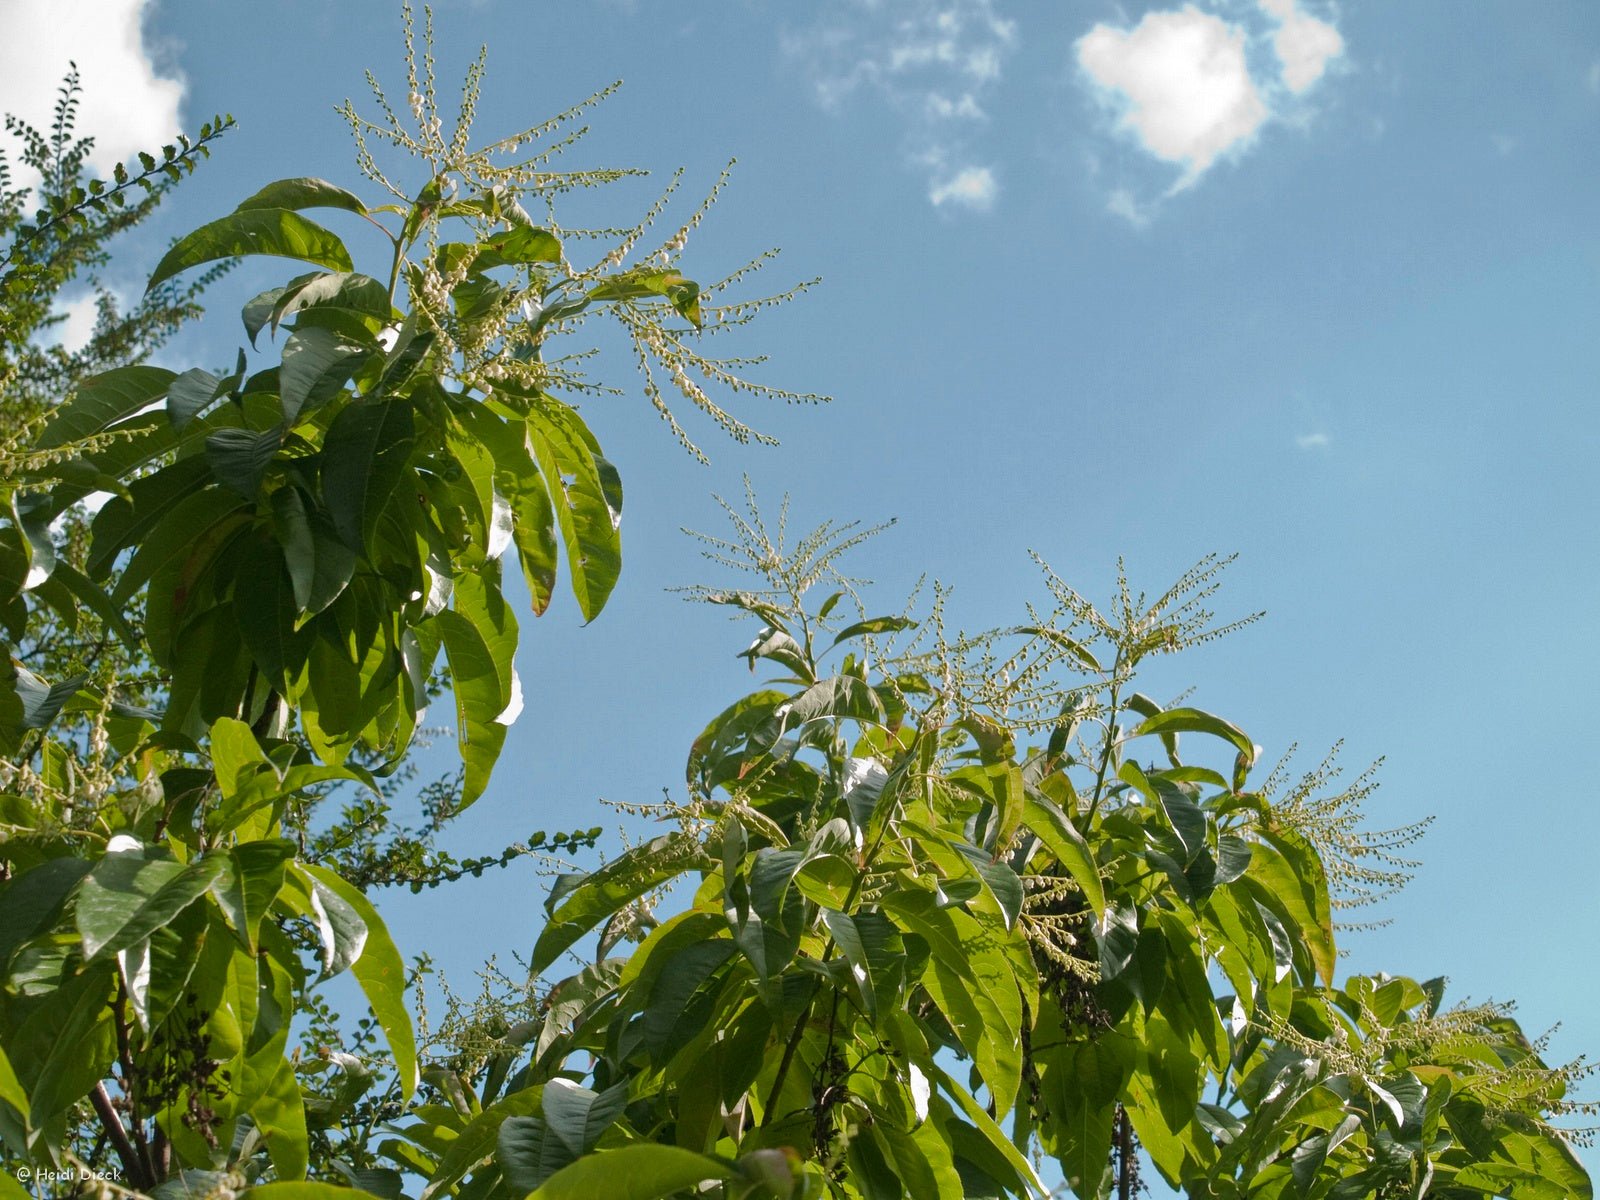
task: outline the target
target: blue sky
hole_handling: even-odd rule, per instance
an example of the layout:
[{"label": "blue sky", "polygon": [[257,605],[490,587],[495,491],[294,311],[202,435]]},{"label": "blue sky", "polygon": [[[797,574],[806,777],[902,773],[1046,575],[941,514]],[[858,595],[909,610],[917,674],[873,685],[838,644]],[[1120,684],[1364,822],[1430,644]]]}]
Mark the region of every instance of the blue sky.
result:
[{"label": "blue sky", "polygon": [[[743,472],[770,504],[790,492],[797,521],[899,519],[855,560],[890,608],[922,573],[952,584],[961,624],[1011,624],[1043,592],[1030,549],[1091,598],[1109,595],[1118,554],[1152,591],[1209,551],[1240,554],[1218,604],[1224,615],[1267,609],[1264,622],[1176,661],[1152,686],[1236,719],[1274,757],[1298,741],[1307,769],[1339,738],[1352,774],[1386,756],[1369,818],[1380,827],[1436,816],[1416,882],[1384,908],[1390,927],[1347,938],[1350,968],[1453,977],[1455,997],[1516,998],[1531,1031],[1561,1022],[1555,1056],[1600,1051],[1600,911],[1593,888],[1600,820],[1586,771],[1600,670],[1594,457],[1600,445],[1600,8],[1583,0],[1538,5],[1225,0],[1186,7],[953,0],[537,5],[488,0],[438,6],[439,68],[449,89],[481,42],[491,46],[479,131],[500,136],[623,79],[569,163],[685,168],[691,196],[737,155],[734,183],[683,261],[709,280],[771,244],[783,247],[774,282],[824,276],[824,285],[751,331],[774,383],[836,397],[826,408],[767,408],[739,397],[735,410],[782,445],[742,448],[691,418],[709,468],[680,451],[637,392],[584,409],[628,486],[624,579],[606,613],[585,629],[569,599],[523,629],[526,706],[495,784],[455,836],[458,849],[490,849],[533,829],[615,824],[595,799],[650,800],[681,781],[683,753],[703,722],[744,689],[743,631],[663,590],[716,578],[678,527],[720,528],[713,492],[737,497]],[[0,107],[27,112],[75,53],[126,150],[228,110],[242,125],[107,277],[131,292],[166,238],[220,213],[268,179],[302,173],[359,184],[335,102],[363,98],[367,66],[403,95],[397,3],[110,2],[41,19],[32,0],[0,8]],[[426,948],[462,982],[485,953],[527,949],[537,928],[541,882],[526,869],[386,907],[407,950]],[[240,279],[173,351],[185,365],[231,358]],[[615,216],[648,196],[643,187],[597,204]]]}]

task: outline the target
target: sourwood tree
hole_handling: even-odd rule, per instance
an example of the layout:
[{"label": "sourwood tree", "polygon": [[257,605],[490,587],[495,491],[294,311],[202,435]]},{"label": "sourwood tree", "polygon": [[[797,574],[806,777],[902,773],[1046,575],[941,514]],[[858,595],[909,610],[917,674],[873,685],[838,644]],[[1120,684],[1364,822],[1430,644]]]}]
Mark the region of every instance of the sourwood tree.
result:
[{"label": "sourwood tree", "polygon": [[[368,893],[318,841],[310,813],[332,787],[379,796],[404,769],[427,701],[448,692],[463,771],[456,809],[482,796],[519,706],[518,623],[502,572],[514,562],[537,614],[565,578],[586,617],[602,607],[620,569],[621,484],[575,405],[594,389],[562,341],[588,315],[615,317],[645,368],[644,391],[687,442],[658,379],[738,436],[752,436],[696,380],[745,385],[697,339],[764,306],[690,281],[676,264],[703,210],[641,253],[650,222],[595,237],[556,220],[553,201],[621,173],[553,171],[565,118],[475,150],[465,118],[446,133],[425,56],[412,55],[407,101],[369,121],[347,107],[372,199],[319,179],[277,180],[179,241],[155,268],[153,288],[241,256],[272,255],[311,267],[249,301],[233,370],[121,365],[82,382],[0,455],[0,566],[10,645],[1,665],[0,1138],[8,1165],[52,1169],[49,1191],[291,1200],[489,1198],[1043,1196],[1058,1177],[1078,1197],[1133,1193],[1140,1153],[1192,1197],[1589,1197],[1590,1183],[1559,1128],[1581,1065],[1551,1066],[1503,1008],[1445,1005],[1442,980],[1338,975],[1336,905],[1401,878],[1409,830],[1367,835],[1355,828],[1364,785],[1325,795],[1320,771],[1296,785],[1259,770],[1251,738],[1225,718],[1137,691],[1141,666],[1224,631],[1206,608],[1221,564],[1207,560],[1152,602],[1123,587],[1105,612],[1046,572],[1050,602],[1017,625],[969,637],[946,629],[942,603],[880,615],[838,564],[863,531],[826,526],[787,548],[752,509],[710,553],[756,574],[756,586],[702,592],[757,623],[744,656],[765,682],[712,718],[691,748],[680,796],[650,810],[670,831],[552,887],[528,982],[418,1039],[407,966]],[[37,630],[89,611],[127,654],[44,675],[26,659]],[[364,990],[371,1021],[342,1038],[318,996],[320,981],[348,971]],[[102,491],[82,559],[62,552],[53,523]],[[407,187],[379,165],[380,142],[426,167]],[[116,662],[149,664],[149,682],[129,690]],[[323,1054],[297,1052],[305,1028],[327,1034]]]}]

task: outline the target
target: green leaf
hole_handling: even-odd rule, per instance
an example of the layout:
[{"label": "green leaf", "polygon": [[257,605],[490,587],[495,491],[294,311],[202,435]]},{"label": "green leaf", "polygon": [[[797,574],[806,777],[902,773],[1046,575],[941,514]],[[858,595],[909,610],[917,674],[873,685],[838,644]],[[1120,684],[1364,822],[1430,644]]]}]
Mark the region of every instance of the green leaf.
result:
[{"label": "green leaf", "polygon": [[620,510],[616,508],[598,458],[592,448],[592,436],[573,410],[563,405],[552,404],[531,411],[526,424],[527,442],[543,476],[566,547],[572,589],[585,620],[592,620],[599,614],[616,583],[621,567]]},{"label": "green leaf", "polygon": [[[283,319],[299,317],[297,324],[302,333],[318,327],[311,322],[325,319],[334,320],[355,334],[355,341],[370,353],[379,350],[373,331],[394,323],[399,319],[386,287],[377,280],[360,273],[319,273],[303,276],[285,288],[263,295],[262,304],[268,304],[267,296],[272,296],[267,317],[275,331]],[[358,318],[353,322],[345,320],[346,315]],[[252,319],[260,318],[259,312],[252,312]]]},{"label": "green leaf", "polygon": [[415,1041],[404,995],[405,977],[404,963],[378,913],[360,891],[327,868],[301,863],[296,869],[305,873],[355,910],[367,927],[368,935],[365,947],[351,968],[384,1032],[401,1086],[403,1100],[409,1100],[416,1086],[418,1069]]},{"label": "green leaf", "polygon": [[592,1150],[601,1136],[620,1116],[628,1101],[628,1082],[624,1081],[598,1093],[559,1076],[546,1084],[543,1100],[543,1118],[549,1133],[559,1140],[575,1159]]},{"label": "green leaf", "polygon": [[953,847],[964,856],[1000,909],[1008,930],[1015,926],[1021,912],[1023,901],[1023,886],[1017,874],[1005,863],[993,861],[987,853],[965,842],[952,842]]},{"label": "green leaf", "polygon": [[1208,818],[1194,800],[1179,788],[1158,777],[1151,782],[1161,809],[1183,848],[1185,854],[1184,865],[1191,862],[1207,848]]},{"label": "green leaf", "polygon": [[823,909],[821,914],[830,934],[852,968],[851,975],[864,1012],[870,1021],[877,1021],[877,1008],[872,969],[871,955],[862,932],[850,915],[831,909]]},{"label": "green leaf", "polygon": [[894,632],[914,628],[919,624],[914,620],[904,617],[887,616],[866,619],[851,624],[837,634],[830,645],[835,646],[848,639],[862,635]]},{"label": "green leaf", "polygon": [[701,328],[702,320],[699,305],[700,286],[674,270],[636,269],[602,282],[589,290],[587,297],[591,300],[606,300],[640,298],[655,295],[666,297],[676,310],[697,328]]},{"label": "green leaf", "polygon": [[272,498],[275,530],[289,576],[296,608],[308,618],[322,611],[340,595],[353,576],[357,556],[339,537],[327,515],[321,510],[309,506],[306,495],[294,485],[275,489]]},{"label": "green leaf", "polygon": [[1092,912],[1097,916],[1106,910],[1106,901],[1097,863],[1084,837],[1054,803],[1030,788],[1025,803],[1025,817],[1027,824],[1044,846],[1068,872],[1084,893]]},{"label": "green leaf", "polygon": [[210,549],[207,535],[227,524],[237,524],[248,501],[242,495],[213,487],[189,495],[166,513],[145,538],[123,571],[111,593],[112,603],[122,603],[165,567],[192,560],[195,555]]},{"label": "green leaf", "polygon": [[58,560],[51,574],[51,583],[63,588],[67,594],[102,620],[118,637],[126,648],[137,652],[139,639],[120,608],[100,586],[83,574],[68,562]]},{"label": "green leaf", "polygon": [[[0,1048],[0,1100],[11,1107],[18,1118],[25,1118],[29,1112],[29,1100],[4,1050]],[[4,1122],[0,1122],[0,1128],[4,1128]],[[28,1196],[23,1191],[22,1196]]]},{"label": "green leaf", "polygon": [[548,230],[531,226],[520,226],[490,235],[480,243],[481,248],[474,264],[476,269],[486,269],[498,265],[560,262],[562,250],[560,240]]},{"label": "green leaf", "polygon": [[29,497],[13,492],[10,497],[11,514],[27,557],[26,568],[19,590],[27,591],[38,587],[49,579],[57,564],[57,557],[50,527],[53,514],[47,497],[37,495]]},{"label": "green leaf", "polygon": [[199,368],[194,368],[184,373],[173,381],[167,390],[166,409],[169,421],[174,429],[182,429],[186,426],[223,394],[224,384],[212,373]]},{"label": "green leaf", "polygon": [[65,705],[86,683],[88,676],[80,674],[51,685],[23,667],[10,662],[8,658],[4,665],[9,669],[11,677],[10,684],[14,709],[5,719],[15,730],[46,729],[57,717]]},{"label": "green leaf", "polygon": [[517,643],[517,626],[498,587],[479,575],[468,573],[455,578],[454,608],[437,613],[434,619],[440,632],[448,660],[457,716],[457,739],[466,774],[458,811],[475,801],[485,789],[505,739],[507,726],[517,717],[518,687],[513,661]]},{"label": "green leaf", "polygon": [[309,1151],[305,1111],[300,1087],[292,1064],[275,1051],[270,1056],[270,1074],[255,1087],[253,1079],[245,1083],[246,1094],[255,1094],[247,1110],[265,1141],[273,1167],[279,1178],[288,1181],[303,1180],[307,1170]]},{"label": "green leaf", "polygon": [[359,400],[346,405],[335,418],[324,439],[321,456],[323,496],[335,528],[347,547],[359,554],[369,545],[382,511],[406,470],[415,435],[411,404],[407,399],[386,400]]},{"label": "green leaf", "polygon": [[629,903],[699,862],[702,853],[696,840],[677,834],[666,834],[631,849],[582,880],[551,913],[550,920],[535,943],[529,973],[536,976],[545,970],[559,955],[597,925]]},{"label": "green leaf", "polygon": [[303,411],[314,410],[339,393],[373,353],[372,349],[328,329],[317,327],[298,329],[289,337],[284,347],[280,375],[280,400],[285,421],[290,425],[295,424]]},{"label": "green leaf", "polygon": [[165,395],[177,376],[174,372],[161,368],[141,365],[115,368],[84,380],[69,399],[54,409],[35,445],[39,449],[51,449],[67,445],[99,432],[115,422],[132,415]]},{"label": "green leaf", "polygon": [[880,724],[887,718],[881,699],[870,685],[854,675],[836,675],[821,680],[777,710],[774,715],[780,719],[782,732],[792,732],[810,721],[824,718],[847,719]]},{"label": "green leaf", "polygon": [[421,1194],[420,1200],[431,1200],[441,1192],[448,1192],[465,1176],[494,1152],[499,1131],[508,1119],[537,1114],[541,1110],[543,1086],[533,1086],[510,1094],[475,1116],[450,1143]]},{"label": "green leaf", "polygon": [[15,1030],[8,1030],[7,1052],[29,1097],[29,1123],[36,1129],[85,1096],[107,1073],[117,1051],[110,1006],[114,971],[106,963],[69,978]]},{"label": "green leaf", "polygon": [[1326,877],[1315,848],[1296,835],[1281,831],[1258,831],[1262,840],[1254,843],[1246,878],[1259,882],[1270,897],[1262,897],[1281,909],[1295,927],[1310,955],[1315,970],[1326,986],[1331,986],[1337,958]]},{"label": "green leaf", "polygon": [[526,1200],[660,1200],[709,1180],[736,1178],[737,1171],[723,1161],[674,1146],[646,1143],[639,1143],[584,1157],[556,1173]]},{"label": "green leaf", "polygon": [[493,487],[511,509],[512,534],[535,614],[542,614],[548,608],[556,581],[558,546],[555,514],[548,489],[530,453],[526,427],[522,421],[503,419],[479,404],[457,415],[464,429],[490,450],[495,466]]},{"label": "green leaf", "polygon": [[362,215],[368,211],[360,199],[351,192],[318,178],[299,177],[280,180],[268,184],[238,205],[236,211],[259,209],[273,209],[296,210],[319,207],[340,209]]},{"label": "green leaf", "polygon": [[147,291],[183,271],[203,263],[249,255],[268,255],[308,261],[336,271],[351,271],[353,265],[347,250],[338,236],[287,208],[245,208],[196,229],[173,246],[158,264],[147,285]]},{"label": "green leaf", "polygon": [[922,980],[934,1002],[949,1020],[961,1044],[975,1060],[1002,1116],[1011,1109],[1021,1076],[1022,1001],[1018,991],[1019,978],[1014,963],[997,944],[1004,937],[1020,938],[997,929],[998,921],[985,925],[963,910],[938,908],[933,894],[912,887],[889,891],[882,905],[899,926],[926,939],[932,954]]},{"label": "green leaf", "polygon": [[1193,708],[1179,707],[1160,712],[1148,718],[1132,731],[1130,737],[1185,732],[1197,732],[1211,734],[1232,744],[1247,764],[1253,763],[1256,756],[1255,748],[1249,737],[1236,726],[1220,718]]},{"label": "green leaf", "polygon": [[0,890],[0,979],[9,974],[10,958],[20,946],[43,932],[58,919],[68,896],[91,867],[89,862],[77,858],[62,857],[50,859],[13,879]]},{"label": "green leaf", "polygon": [[93,868],[78,890],[76,915],[86,963],[104,958],[142,940],[204,894],[228,867],[224,856],[208,854],[186,865],[164,858],[146,858],[142,850],[110,852]]},{"label": "green leaf", "polygon": [[285,680],[297,675],[306,655],[309,630],[296,635],[297,607],[293,581],[287,570],[282,552],[276,544],[269,544],[244,561],[236,577],[233,604],[240,632],[257,666],[280,694],[287,690]]},{"label": "green leaf", "polygon": [[280,424],[268,430],[258,431],[241,428],[223,428],[209,435],[205,441],[206,457],[218,481],[247,500],[254,500],[259,492],[265,474],[283,444],[284,426]]},{"label": "green leaf", "polygon": [[257,951],[259,924],[283,887],[287,865],[295,856],[296,849],[293,843],[285,840],[248,841],[231,847],[228,852],[230,871],[213,885],[213,893],[230,924],[240,936],[252,954]]}]

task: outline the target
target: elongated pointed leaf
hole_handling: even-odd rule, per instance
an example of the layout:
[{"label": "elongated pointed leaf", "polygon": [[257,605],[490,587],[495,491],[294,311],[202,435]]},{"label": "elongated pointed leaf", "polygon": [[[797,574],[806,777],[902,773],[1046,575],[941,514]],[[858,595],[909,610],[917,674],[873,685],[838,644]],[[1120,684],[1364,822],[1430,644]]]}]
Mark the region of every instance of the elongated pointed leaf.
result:
[{"label": "elongated pointed leaf", "polygon": [[303,411],[313,410],[341,391],[374,351],[348,338],[325,328],[311,327],[298,330],[290,336],[284,348],[280,376],[280,398],[285,421],[293,425]]},{"label": "elongated pointed leaf", "polygon": [[186,866],[169,859],[146,859],[142,851],[109,853],[91,872],[80,888],[75,908],[86,962],[107,957],[140,941],[198,899],[222,876],[228,865],[224,856],[213,855],[197,859]]},{"label": "elongated pointed leaf", "polygon": [[405,1000],[405,969],[403,961],[378,913],[360,891],[332,871],[320,866],[301,864],[296,867],[349,905],[366,925],[368,934],[365,947],[350,966],[385,1035],[402,1089],[402,1100],[409,1100],[417,1084],[418,1068],[415,1040]]},{"label": "elongated pointed leaf", "polygon": [[1254,763],[1255,748],[1249,737],[1238,727],[1218,717],[1194,708],[1180,707],[1160,712],[1148,718],[1135,728],[1130,736],[1136,737],[1154,734],[1166,734],[1184,732],[1201,732],[1223,739],[1234,746],[1247,763]]},{"label": "elongated pointed leaf", "polygon": [[362,201],[352,193],[324,180],[310,177],[299,177],[279,180],[268,184],[239,204],[236,210],[269,209],[298,210],[317,207],[334,208],[365,215],[367,210]]},{"label": "elongated pointed leaf", "polygon": [[494,1153],[498,1133],[507,1119],[535,1115],[541,1110],[543,1086],[533,1086],[510,1094],[482,1111],[470,1121],[450,1143],[420,1196],[420,1200],[431,1200],[441,1192],[448,1191],[479,1163]]},{"label": "elongated pointed leaf", "polygon": [[194,230],[173,246],[158,264],[147,285],[147,291],[187,269],[204,263],[250,255],[267,255],[307,261],[338,271],[352,271],[352,261],[342,241],[332,232],[283,207],[242,209]]},{"label": "elongated pointed leaf", "polygon": [[164,396],[177,375],[163,368],[141,365],[116,368],[85,380],[70,398],[54,410],[36,444],[39,449],[52,449],[85,438],[134,413]]},{"label": "elongated pointed leaf", "polygon": [[621,568],[620,517],[591,445],[587,430],[574,412],[562,405],[531,412],[526,425],[529,446],[544,478],[566,547],[573,592],[585,620],[592,620],[599,614],[616,583]]},{"label": "elongated pointed leaf", "polygon": [[442,637],[448,661],[457,716],[457,738],[466,772],[461,807],[471,803],[482,794],[504,742],[506,729],[516,715],[512,710],[518,687],[513,663],[518,637],[516,622],[497,586],[480,575],[468,573],[455,579],[455,608],[438,613],[434,619]]},{"label": "elongated pointed leaf", "polygon": [[537,975],[547,968],[560,954],[619,908],[686,870],[701,858],[701,850],[695,840],[671,833],[631,849],[581,881],[552,912],[550,920],[536,942],[530,964],[530,974]]},{"label": "elongated pointed leaf", "polygon": [[360,554],[368,544],[383,508],[404,475],[415,435],[410,400],[398,399],[390,401],[355,401],[343,408],[333,422],[324,440],[322,454],[323,495],[338,534],[350,549]]},{"label": "elongated pointed leaf", "polygon": [[237,524],[248,501],[235,491],[214,488],[192,493],[172,508],[139,547],[118,580],[111,594],[112,603],[123,603],[163,568],[182,562],[210,549],[206,536],[223,524]]},{"label": "elongated pointed leaf", "polygon": [[214,374],[199,368],[194,368],[179,376],[167,390],[166,409],[169,421],[175,429],[182,429],[200,414],[219,397],[222,381]]},{"label": "elongated pointed leaf", "polygon": [[1037,835],[1044,846],[1068,872],[1082,890],[1097,920],[1106,907],[1106,900],[1097,864],[1089,847],[1082,835],[1055,804],[1030,789],[1025,802],[1025,811],[1028,827]]}]

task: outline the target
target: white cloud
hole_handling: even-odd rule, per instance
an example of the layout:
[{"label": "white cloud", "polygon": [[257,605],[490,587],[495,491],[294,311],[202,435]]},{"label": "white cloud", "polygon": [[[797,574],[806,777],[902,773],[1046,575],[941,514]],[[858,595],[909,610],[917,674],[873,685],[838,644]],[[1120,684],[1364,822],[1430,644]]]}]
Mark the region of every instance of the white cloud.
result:
[{"label": "white cloud", "polygon": [[60,306],[66,320],[51,328],[63,349],[70,353],[82,349],[88,344],[98,322],[99,311],[98,296],[94,293],[90,293]]},{"label": "white cloud", "polygon": [[982,98],[999,83],[1018,39],[1017,24],[996,12],[996,0],[831,0],[812,9],[819,14],[808,29],[786,34],[782,49],[802,67],[819,104],[836,111],[859,95],[872,95],[902,116],[906,126],[906,159],[929,170],[928,195],[936,207],[951,203],[978,210],[989,207],[998,191],[987,168],[964,167],[953,171],[950,164],[969,158],[970,130],[988,119]]},{"label": "white cloud", "polygon": [[1331,438],[1327,433],[1319,431],[1313,433],[1297,435],[1295,439],[1296,446],[1303,450],[1320,449],[1328,448],[1331,444]]},{"label": "white cloud", "polygon": [[992,207],[998,194],[998,184],[991,170],[986,167],[969,167],[962,169],[944,181],[933,184],[929,192],[929,200],[936,208],[951,204],[985,212]]},{"label": "white cloud", "polygon": [[1107,210],[1139,226],[1147,223],[1163,199],[1191,187],[1219,160],[1239,155],[1250,149],[1273,120],[1303,126],[1310,112],[1306,94],[1328,73],[1331,63],[1345,53],[1345,40],[1333,24],[1304,10],[1301,0],[1242,0],[1225,8],[1227,18],[1189,3],[1178,9],[1150,11],[1132,28],[1099,22],[1075,42],[1076,61],[1100,100],[1117,115],[1117,125],[1154,159],[1180,168],[1178,179],[1161,193],[1120,183],[1109,193]]},{"label": "white cloud", "polygon": [[1299,10],[1295,0],[1259,0],[1261,10],[1281,22],[1274,38],[1274,49],[1280,64],[1282,82],[1293,94],[1303,93],[1322,77],[1330,60],[1344,54],[1343,37],[1333,25]]},{"label": "white cloud", "polygon": [[1151,155],[1186,168],[1180,188],[1193,182],[1222,155],[1249,142],[1269,114],[1247,68],[1244,30],[1192,7],[1177,11],[1148,13],[1131,32],[1100,23],[1077,42],[1078,63],[1098,86],[1119,97],[1122,127],[1133,131]]},{"label": "white cloud", "polygon": [[[143,21],[151,0],[4,0],[0,13],[0,111],[15,114],[44,131],[51,124],[58,89],[71,61],[76,62],[83,82],[76,130],[96,138],[90,164],[103,174],[136,151],[169,143],[178,129],[184,82],[159,69],[144,38]],[[5,148],[13,166],[15,182],[28,186],[38,181],[16,170],[16,148],[13,142]]]}]

